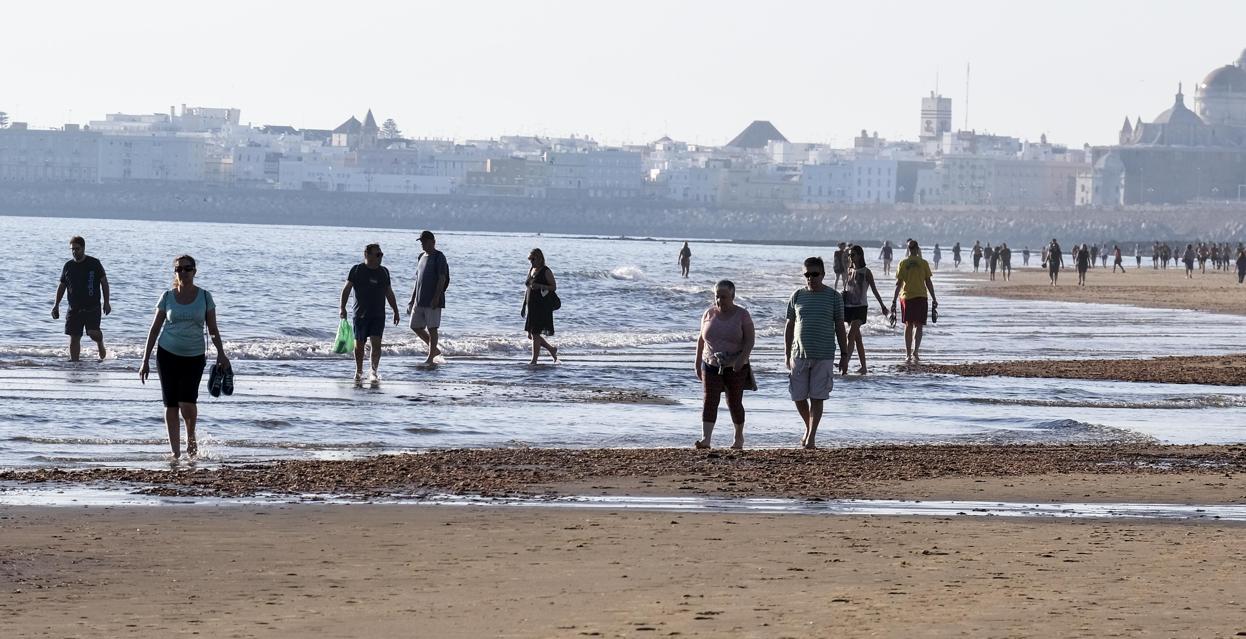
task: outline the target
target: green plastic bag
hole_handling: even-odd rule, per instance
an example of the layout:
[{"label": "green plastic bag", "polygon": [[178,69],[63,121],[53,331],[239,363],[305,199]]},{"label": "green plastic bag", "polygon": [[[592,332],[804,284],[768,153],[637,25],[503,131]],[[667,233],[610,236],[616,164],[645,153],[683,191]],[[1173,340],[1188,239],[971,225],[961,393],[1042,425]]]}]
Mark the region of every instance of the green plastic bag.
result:
[{"label": "green plastic bag", "polygon": [[333,347],[333,351],[338,354],[344,354],[352,351],[354,347],[354,337],[353,330],[350,323],[347,319],[341,319],[337,332]]}]

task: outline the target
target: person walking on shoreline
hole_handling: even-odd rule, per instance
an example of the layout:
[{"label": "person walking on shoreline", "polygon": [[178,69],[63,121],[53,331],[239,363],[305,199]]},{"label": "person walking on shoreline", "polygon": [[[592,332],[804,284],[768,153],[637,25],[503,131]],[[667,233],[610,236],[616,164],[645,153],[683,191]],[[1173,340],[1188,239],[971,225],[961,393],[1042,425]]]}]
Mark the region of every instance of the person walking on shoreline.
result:
[{"label": "person walking on shoreline", "polygon": [[838,288],[846,270],[846,258],[848,245],[844,242],[839,242],[836,250],[833,254],[832,262],[833,270],[835,276],[833,288]]},{"label": "person walking on shoreline", "polygon": [[688,241],[684,241],[683,246],[679,252],[677,262],[680,265],[682,277],[687,278],[689,277],[690,269],[690,258],[692,253],[690,249]]},{"label": "person walking on shoreline", "polygon": [[1030,250],[1027,243],[1023,248],[1022,254],[1023,258],[1023,267],[1028,267],[1029,263],[1030,255]]},{"label": "person walking on shoreline", "polygon": [[1063,262],[1062,249],[1054,237],[1047,248],[1047,258],[1044,265],[1047,269],[1051,286],[1056,286],[1058,281],[1059,272]]},{"label": "person walking on shoreline", "polygon": [[1011,279],[1011,251],[1006,242],[1001,245],[999,250],[1000,254],[1000,267],[1003,280],[1007,281]]},{"label": "person walking on shoreline", "polygon": [[939,266],[942,256],[942,251],[939,244],[936,243],[933,250],[933,256],[934,270],[938,270]]},{"label": "person walking on shoreline", "polygon": [[905,327],[906,364],[920,364],[920,350],[924,327],[926,323],[928,307],[927,302],[929,296],[929,310],[938,309],[932,281],[932,272],[927,262],[921,256],[919,244],[914,240],[910,240],[908,247],[908,257],[901,261],[896,272],[896,284],[891,311],[895,318],[898,298],[901,317]]},{"label": "person walking on shoreline", "polygon": [[172,288],[164,292],[157,305],[142,355],[142,363],[139,370],[140,381],[145,384],[150,372],[149,360],[153,346],[157,347],[157,369],[165,410],[164,419],[174,460],[180,458],[180,439],[181,423],[185,424],[188,457],[198,456],[196,433],[198,391],[206,363],[205,328],[217,352],[217,364],[226,371],[224,391],[232,395],[232,375],[230,362],[224,351],[216,316],[216,306],[210,292],[195,285],[196,262],[190,255],[181,255],[174,260],[174,276]]},{"label": "person walking on shoreline", "polygon": [[889,240],[885,240],[881,249],[880,250],[879,258],[882,260],[885,274],[889,274],[891,270],[891,264],[893,260],[893,248]]},{"label": "person walking on shoreline", "polygon": [[861,366],[856,372],[861,375],[867,375],[865,350],[862,339],[861,328],[867,321],[868,313],[868,294],[871,290],[879,304],[884,317],[888,315],[888,310],[881,297],[872,274],[865,261],[864,250],[855,245],[850,253],[850,266],[847,274],[843,296],[845,321],[847,325],[847,351],[850,357],[855,348]]},{"label": "person walking on shoreline", "polygon": [[1091,252],[1084,242],[1079,248],[1075,243],[1074,248],[1074,261],[1076,268],[1078,280],[1077,286],[1085,286],[1085,281],[1087,272],[1090,267]]},{"label": "person walking on shoreline", "polygon": [[1112,253],[1114,261],[1113,268],[1113,273],[1116,273],[1118,267],[1123,274],[1125,271],[1123,264],[1122,252],[1118,245],[1114,245]]},{"label": "person walking on shoreline", "polygon": [[800,445],[807,449],[816,448],[816,434],[823,412],[823,406],[832,391],[835,366],[836,343],[842,355],[838,367],[841,373],[846,372],[849,355],[846,342],[843,300],[839,293],[824,285],[825,269],[821,257],[809,257],[804,262],[805,287],[796,290],[791,296],[787,306],[784,339],[785,364],[789,372],[789,393],[806,427]]},{"label": "person walking on shoreline", "polygon": [[962,260],[961,255],[961,247],[958,241],[953,245],[953,256],[954,268],[958,270]]},{"label": "person walking on shoreline", "polygon": [[425,230],[420,234],[419,239],[423,251],[419,258],[416,271],[415,284],[407,309],[411,328],[428,347],[428,354],[424,365],[432,365],[441,352],[438,346],[438,335],[442,312],[445,306],[445,293],[450,280],[450,275],[447,261],[443,253],[436,249],[436,239],[432,232]]},{"label": "person walking on shoreline", "polygon": [[979,242],[976,239],[974,245],[972,248],[972,253],[973,269],[975,273],[979,271],[981,260],[983,256],[983,249]]},{"label": "person walking on shoreline", "polygon": [[544,337],[555,335],[553,316],[555,305],[557,284],[553,272],[546,264],[543,252],[538,248],[533,248],[529,256],[530,268],[525,283],[525,295],[520,317],[525,317],[525,330],[532,343],[532,357],[529,365],[536,366],[542,348],[546,349],[556,363],[558,359],[558,349],[549,343]]},{"label": "person walking on shoreline", "polygon": [[344,320],[347,316],[347,304],[353,290],[355,297],[354,326],[356,371],[354,378],[357,383],[363,380],[363,361],[365,346],[371,345],[371,383],[379,382],[379,366],[385,322],[385,305],[387,301],[392,310],[394,326],[400,323],[400,313],[392,287],[390,273],[381,263],[384,255],[379,244],[368,244],[364,251],[364,261],[351,267],[340,295],[339,315]]},{"label": "person walking on shoreline", "polygon": [[1185,265],[1185,274],[1188,279],[1192,279],[1194,264],[1196,258],[1196,254],[1192,244],[1187,244],[1187,245],[1182,258]]},{"label": "person walking on shoreline", "polygon": [[702,417],[703,437],[694,444],[699,449],[709,449],[721,395],[725,393],[734,431],[733,449],[743,449],[744,440],[745,410],[742,402],[743,394],[750,384],[751,373],[749,358],[755,342],[755,333],[753,321],[747,309],[734,304],[735,284],[729,280],[720,280],[714,288],[714,304],[705,311],[702,317],[695,364],[697,378],[702,381],[704,391]]},{"label": "person walking on shoreline", "polygon": [[1236,266],[1239,285],[1242,284],[1244,279],[1246,279],[1246,248],[1239,248],[1238,251],[1236,261]]},{"label": "person walking on shoreline", "polygon": [[73,236],[69,243],[72,258],[63,265],[51,313],[53,320],[60,318],[59,308],[63,294],[68,293],[68,307],[66,315],[64,333],[70,337],[69,351],[71,363],[80,361],[81,339],[84,333],[97,344],[99,360],[105,359],[107,353],[101,329],[101,298],[103,316],[111,313],[109,284],[103,267],[98,259],[85,254],[85,239],[80,236]]}]

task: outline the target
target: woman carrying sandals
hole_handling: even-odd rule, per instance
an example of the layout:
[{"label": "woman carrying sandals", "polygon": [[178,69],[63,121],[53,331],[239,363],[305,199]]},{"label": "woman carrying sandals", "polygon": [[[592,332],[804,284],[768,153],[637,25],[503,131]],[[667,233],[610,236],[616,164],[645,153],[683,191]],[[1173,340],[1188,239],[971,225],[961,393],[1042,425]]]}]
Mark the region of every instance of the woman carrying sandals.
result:
[{"label": "woman carrying sandals", "polygon": [[703,438],[695,442],[695,448],[706,449],[711,448],[711,439],[717,416],[720,398],[724,391],[735,431],[732,449],[743,449],[744,438],[745,412],[742,401],[744,389],[753,387],[749,358],[755,342],[754,325],[748,310],[734,304],[735,286],[730,280],[720,280],[714,288],[714,304],[703,313],[697,347],[695,367],[697,378],[703,382],[704,394],[702,417]]},{"label": "woman carrying sandals", "polygon": [[531,265],[525,284],[525,295],[520,317],[526,317],[525,330],[532,341],[532,358],[529,365],[536,365],[542,348],[547,349],[554,361],[558,361],[558,349],[550,344],[544,337],[554,335],[553,312],[560,303],[556,294],[557,285],[553,272],[546,266],[543,252],[538,248],[533,248],[528,258]]},{"label": "woman carrying sandals", "polygon": [[180,457],[180,433],[179,414],[186,427],[188,457],[197,457],[198,451],[195,430],[197,415],[197,397],[206,362],[205,324],[217,353],[217,363],[224,373],[222,381],[226,394],[232,394],[233,382],[229,359],[225,354],[216,320],[215,304],[210,293],[194,284],[196,265],[194,258],[183,254],[174,260],[174,276],[172,288],[164,292],[158,303],[143,353],[143,361],[139,371],[140,380],[145,383],[150,371],[149,360],[153,346],[157,347],[157,367],[165,410],[165,421],[174,460]]}]

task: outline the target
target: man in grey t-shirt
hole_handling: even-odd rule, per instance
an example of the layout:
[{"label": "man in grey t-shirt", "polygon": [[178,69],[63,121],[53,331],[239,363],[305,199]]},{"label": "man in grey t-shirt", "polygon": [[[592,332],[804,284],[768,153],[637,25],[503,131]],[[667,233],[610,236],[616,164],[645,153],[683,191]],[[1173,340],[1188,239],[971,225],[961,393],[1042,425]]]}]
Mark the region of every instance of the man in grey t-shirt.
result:
[{"label": "man in grey t-shirt", "polygon": [[419,238],[423,251],[419,259],[416,274],[416,281],[408,307],[408,314],[411,318],[411,329],[430,347],[425,364],[431,365],[441,352],[438,346],[438,331],[440,324],[442,310],[445,306],[445,292],[449,283],[449,268],[444,254],[435,248],[435,237],[432,232],[425,230],[420,234]]}]

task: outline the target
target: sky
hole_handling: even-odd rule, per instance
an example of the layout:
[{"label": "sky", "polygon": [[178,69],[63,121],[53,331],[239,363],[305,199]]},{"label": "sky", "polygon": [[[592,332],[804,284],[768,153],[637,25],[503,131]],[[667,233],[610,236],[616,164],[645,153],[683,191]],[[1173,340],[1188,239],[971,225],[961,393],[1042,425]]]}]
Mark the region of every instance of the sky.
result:
[{"label": "sky", "polygon": [[329,129],[371,108],[379,121],[393,117],[406,137],[472,139],[504,135],[589,136],[606,144],[645,143],[665,135],[699,144],[724,144],[753,120],[769,120],[790,140],[848,146],[862,128],[888,139],[917,138],[921,98],[936,88],[952,100],[954,125],[965,126],[966,68],[969,64],[969,129],[1070,144],[1112,144],[1126,115],[1149,121],[1172,104],[1180,81],[1192,108],[1195,85],[1212,69],[1235,61],[1246,46],[1246,0],[1051,0],[1032,2],[961,0],[685,1],[533,0],[442,2],[218,0],[204,2],[9,0],[0,14],[0,111],[40,129],[104,118],[104,114],[167,112],[171,105],[240,108],[243,122]]}]

